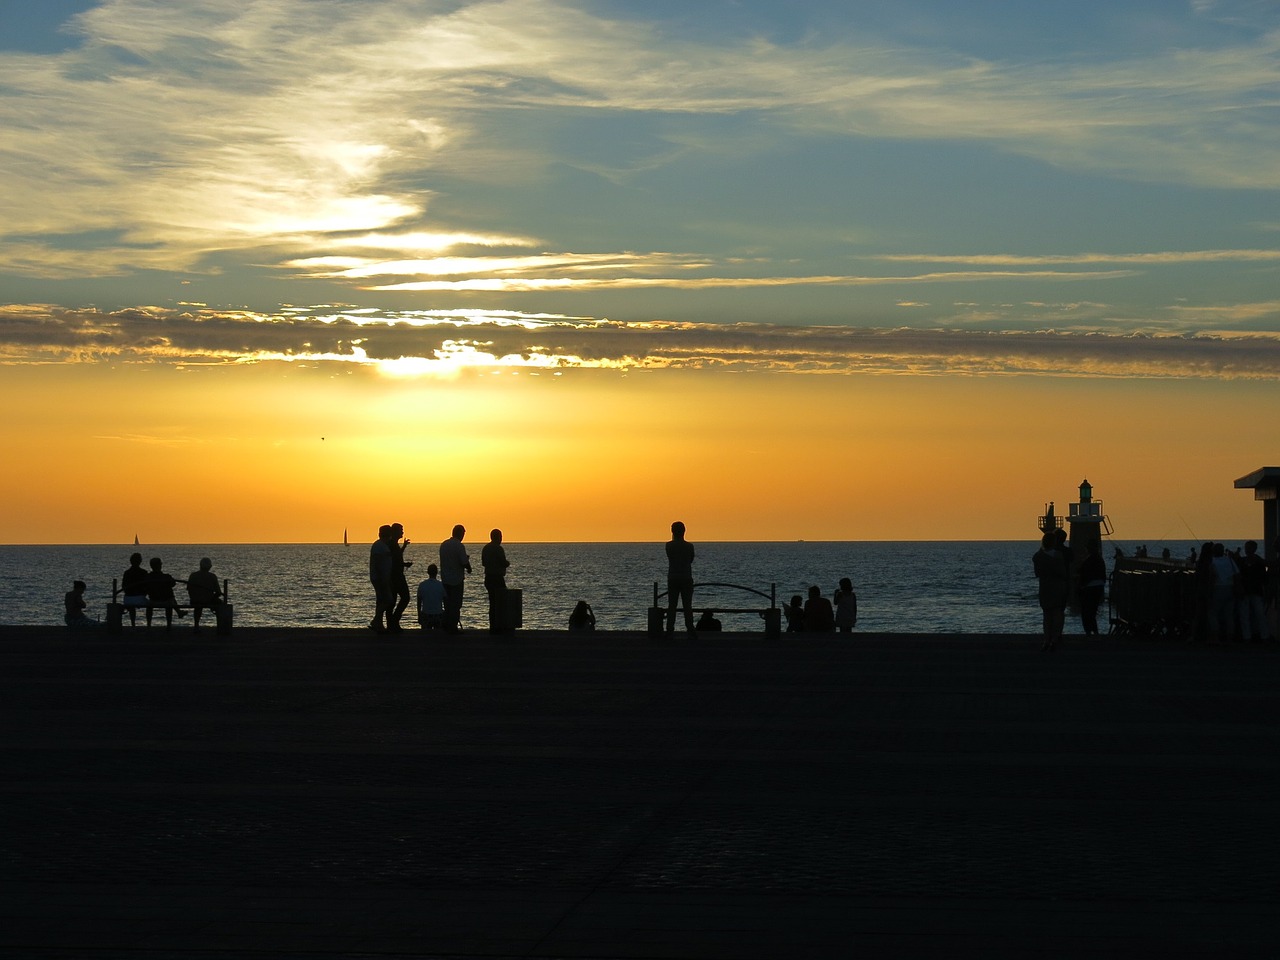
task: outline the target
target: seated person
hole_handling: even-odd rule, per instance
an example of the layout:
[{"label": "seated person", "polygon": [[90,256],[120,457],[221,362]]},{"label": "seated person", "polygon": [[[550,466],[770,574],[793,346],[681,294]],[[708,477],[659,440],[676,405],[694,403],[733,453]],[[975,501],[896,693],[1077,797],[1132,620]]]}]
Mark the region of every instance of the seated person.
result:
[{"label": "seated person", "polygon": [[[173,576],[163,571],[161,558],[152,558],[150,562],[151,571],[147,578],[147,596],[148,600],[147,617],[147,625],[151,626],[152,608],[164,608],[167,628],[171,628],[173,612],[177,607],[177,601],[173,591],[177,581]],[[185,616],[185,611],[179,610],[179,616]]]},{"label": "seated person", "polygon": [[423,630],[435,630],[443,627],[445,591],[443,583],[438,579],[439,571],[437,564],[432,563],[427,567],[428,578],[420,583],[417,593],[417,619]]},{"label": "seated person", "polygon": [[202,558],[199,563],[199,569],[191,574],[186,582],[188,594],[193,611],[193,632],[199,632],[202,613],[205,608],[216,609],[221,602],[223,594],[217,576],[211,571],[212,561],[208,558]]},{"label": "seated person", "polygon": [[808,632],[832,632],[835,628],[834,612],[830,601],[821,595],[820,587],[814,585],[809,588],[809,597],[805,604],[804,612],[803,631]]},{"label": "seated person", "polygon": [[782,608],[787,622],[786,632],[790,633],[803,631],[804,610],[801,596],[795,594],[791,599],[789,604]]},{"label": "seated person", "polygon": [[84,596],[86,585],[84,581],[76,580],[73,584],[73,589],[65,594],[64,598],[65,612],[64,619],[67,626],[71,628],[96,627],[97,623],[86,615],[84,611],[87,605]]},{"label": "seated person", "polygon": [[129,615],[131,623],[136,626],[136,612],[138,607],[146,607],[148,602],[147,591],[148,572],[142,567],[142,554],[135,552],[130,556],[130,566],[123,574],[121,580],[122,603]]},{"label": "seated person", "polygon": [[579,600],[569,617],[568,628],[571,632],[593,632],[595,628],[595,620],[594,613],[590,605],[585,601]]},{"label": "seated person", "polygon": [[721,623],[718,619],[714,617],[714,612],[710,609],[704,610],[694,629],[700,632],[713,632],[721,630]]}]

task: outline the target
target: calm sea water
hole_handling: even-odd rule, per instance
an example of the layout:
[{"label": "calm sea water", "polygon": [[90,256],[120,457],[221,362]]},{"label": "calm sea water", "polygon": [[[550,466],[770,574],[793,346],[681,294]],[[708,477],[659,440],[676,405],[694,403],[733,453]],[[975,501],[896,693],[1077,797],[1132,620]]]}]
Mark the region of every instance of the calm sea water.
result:
[{"label": "calm sea water", "polygon": [[[859,629],[870,632],[933,633],[1035,633],[1041,624],[1030,560],[1037,543],[1028,541],[932,542],[696,542],[698,582],[730,582],[769,592],[773,584],[780,604],[816,583],[829,598],[841,576],[851,577],[859,598]],[[367,575],[368,547],[355,544],[174,545],[138,546],[144,558],[161,557],[166,571],[183,580],[207,555],[218,578],[227,579],[238,626],[359,626],[369,621],[374,603]],[[645,629],[655,579],[665,591],[666,560],[662,543],[507,543],[509,586],[523,590],[523,625],[530,629],[561,629],[578,598],[592,604],[600,629]],[[61,625],[63,596],[76,578],[86,581],[90,616],[103,617],[113,581],[127,568],[131,545],[0,546],[0,623],[15,625]],[[463,627],[487,627],[487,605],[478,565],[481,543],[467,544],[478,575],[466,585]],[[732,591],[695,592],[695,606],[751,606],[755,598]],[[436,547],[414,542],[405,556],[416,563],[408,572],[413,588],[436,556]],[[726,630],[762,630],[758,616],[725,614],[721,618]],[[1169,546],[1174,556],[1186,557],[1193,543],[1178,541],[1149,546],[1154,554]],[[1103,552],[1109,559],[1117,546],[1132,555],[1134,542],[1106,541]],[[1068,625],[1069,632],[1079,632],[1078,621]]]}]

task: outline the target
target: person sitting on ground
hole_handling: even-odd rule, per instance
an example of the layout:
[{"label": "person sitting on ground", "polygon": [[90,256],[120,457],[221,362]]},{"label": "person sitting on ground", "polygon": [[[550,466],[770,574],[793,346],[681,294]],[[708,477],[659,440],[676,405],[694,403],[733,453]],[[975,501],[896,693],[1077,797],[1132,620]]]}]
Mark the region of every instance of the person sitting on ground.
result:
[{"label": "person sitting on ground", "polygon": [[[167,629],[171,629],[173,613],[177,606],[174,588],[177,582],[173,576],[163,571],[161,558],[151,558],[150,563],[151,571],[147,579],[147,588],[148,604],[146,616],[147,626],[151,625],[153,608],[162,607],[165,612]],[[179,610],[179,617],[185,616],[185,611]]]},{"label": "person sitting on ground", "polygon": [[186,582],[190,602],[193,608],[193,633],[199,633],[202,613],[206,607],[216,611],[221,602],[223,595],[217,576],[211,571],[212,561],[208,558],[202,558],[199,562],[199,569],[190,574]]},{"label": "person sitting on ground", "polygon": [[439,571],[437,564],[432,563],[427,567],[428,578],[420,583],[417,592],[417,620],[424,631],[433,631],[443,627],[445,592],[444,584],[438,579]]},{"label": "person sitting on ground", "polygon": [[805,632],[820,632],[829,633],[835,630],[834,612],[830,601],[823,597],[818,586],[814,585],[809,588],[809,596],[804,608],[804,624],[803,628]]},{"label": "person sitting on ground", "polygon": [[74,629],[97,626],[96,621],[90,619],[84,612],[87,605],[84,596],[86,585],[84,581],[76,580],[73,584],[73,589],[65,594],[64,598],[65,612],[64,619],[67,626]]},{"label": "person sitting on ground", "polygon": [[593,632],[596,624],[594,613],[590,605],[585,600],[579,600],[569,617],[568,628],[571,632]]},{"label": "person sitting on ground", "polygon": [[714,617],[714,611],[709,609],[703,611],[700,618],[696,624],[695,629],[699,632],[712,632],[721,631],[722,627],[720,620]]},{"label": "person sitting on ground", "polygon": [[782,608],[787,621],[786,633],[792,633],[801,632],[804,628],[803,624],[804,614],[802,596],[794,595],[791,599],[789,604]]}]

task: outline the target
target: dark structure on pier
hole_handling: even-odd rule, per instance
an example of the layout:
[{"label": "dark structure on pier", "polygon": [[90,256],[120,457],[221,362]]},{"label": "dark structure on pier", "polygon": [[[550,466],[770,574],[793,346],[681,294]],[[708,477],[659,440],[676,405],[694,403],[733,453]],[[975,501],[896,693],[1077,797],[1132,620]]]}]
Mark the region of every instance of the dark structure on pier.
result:
[{"label": "dark structure on pier", "polygon": [[[1085,478],[1079,486],[1079,501],[1068,505],[1068,514],[1065,519],[1069,548],[1069,606],[1077,608],[1078,600],[1076,587],[1080,565],[1087,556],[1090,543],[1101,544],[1103,534],[1110,536],[1114,532],[1103,509],[1102,501],[1093,499],[1093,486]],[[1063,527],[1064,518],[1056,514],[1054,501],[1049,501],[1037,524],[1043,534],[1054,534]]]},{"label": "dark structure on pier", "polygon": [[1280,535],[1280,467],[1271,466],[1260,468],[1244,477],[1235,480],[1234,485],[1235,489],[1253,489],[1254,499],[1263,503],[1263,542],[1266,558],[1269,563],[1277,560],[1277,539]]}]

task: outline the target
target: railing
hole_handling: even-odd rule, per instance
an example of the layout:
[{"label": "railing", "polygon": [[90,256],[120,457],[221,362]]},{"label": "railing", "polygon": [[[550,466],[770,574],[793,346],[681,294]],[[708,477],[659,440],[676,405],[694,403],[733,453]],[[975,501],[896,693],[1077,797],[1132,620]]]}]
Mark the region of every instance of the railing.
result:
[{"label": "railing", "polygon": [[1183,562],[1141,558],[1119,558],[1110,580],[1110,628],[1112,633],[1145,636],[1188,637],[1194,629],[1196,602],[1196,580],[1194,570]]},{"label": "railing", "polygon": [[[691,609],[716,613],[755,613],[760,615],[764,621],[766,637],[777,638],[781,635],[781,609],[776,603],[776,583],[771,583],[769,593],[743,585],[719,582],[706,582],[693,584],[693,591],[703,588],[724,588],[741,591],[769,601],[767,608],[760,605],[750,607],[703,603],[691,600]],[[661,635],[666,611],[660,601],[670,593],[666,590],[660,590],[660,582],[654,581],[653,606],[649,610],[649,635],[654,636]]]}]

